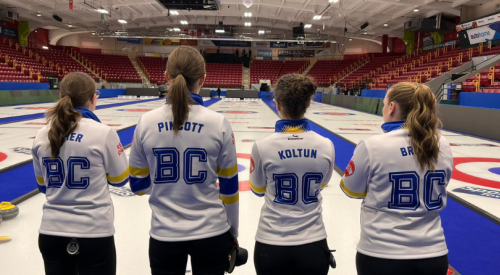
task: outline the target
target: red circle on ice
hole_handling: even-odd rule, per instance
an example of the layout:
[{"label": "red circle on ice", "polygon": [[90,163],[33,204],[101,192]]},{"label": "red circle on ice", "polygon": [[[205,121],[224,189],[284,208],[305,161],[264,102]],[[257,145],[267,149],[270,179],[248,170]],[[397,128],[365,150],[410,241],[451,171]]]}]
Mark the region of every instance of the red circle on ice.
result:
[{"label": "red circle on ice", "polygon": [[494,158],[454,158],[454,164],[452,176],[452,179],[457,180],[468,183],[482,186],[500,189],[500,181],[491,180],[474,176],[460,171],[456,167],[461,164],[477,162],[483,162],[481,163],[490,162],[499,163],[500,159]]},{"label": "red circle on ice", "polygon": [[8,156],[4,153],[0,152],[0,162],[4,161],[7,157]]}]

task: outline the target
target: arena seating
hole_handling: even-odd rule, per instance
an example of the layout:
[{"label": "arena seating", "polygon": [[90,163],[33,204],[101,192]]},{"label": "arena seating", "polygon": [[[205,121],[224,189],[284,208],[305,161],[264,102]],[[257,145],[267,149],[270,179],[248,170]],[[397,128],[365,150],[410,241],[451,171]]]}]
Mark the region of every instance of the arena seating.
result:
[{"label": "arena seating", "polygon": [[155,83],[158,85],[162,85],[166,82],[165,75],[165,71],[166,67],[165,66],[168,59],[164,59],[160,57],[138,57],[137,59],[139,64],[145,73],[151,83]]},{"label": "arena seating", "polygon": [[316,81],[317,85],[322,87],[329,86],[338,79],[344,75],[350,70],[352,70],[362,62],[362,60],[318,60],[314,65],[309,71],[307,75],[312,77]]},{"label": "arena seating", "polygon": [[55,69],[58,73],[58,77],[61,81],[65,75],[71,72],[83,72],[89,74],[97,83],[99,80],[99,78],[86,68],[75,60],[68,54],[60,50],[53,49],[49,50],[45,50],[35,49],[35,59],[39,60],[50,68]]},{"label": "arena seating", "polygon": [[309,60],[305,61],[285,61],[283,66],[279,74],[279,77],[283,76],[282,75],[294,73],[301,73],[306,69],[310,62]]},{"label": "arena seating", "polygon": [[242,65],[238,64],[224,64],[206,63],[206,73],[207,77],[205,81],[204,86],[209,87],[217,87],[234,88],[238,88],[242,86]]},{"label": "arena seating", "polygon": [[48,76],[56,76],[58,75],[56,71],[45,66],[36,60],[33,59],[33,50],[17,45],[0,44],[0,82],[48,82]]},{"label": "arena seating", "polygon": [[96,73],[109,82],[123,82],[142,83],[142,80],[137,71],[134,67],[128,56],[111,55],[95,54],[91,54],[83,53],[79,55],[80,61],[90,68]]},{"label": "arena seating", "polygon": [[250,80],[251,84],[258,84],[260,80],[271,80],[271,83],[275,83],[279,76],[281,70],[285,62],[281,61],[259,60],[255,60],[250,70]]},{"label": "arena seating", "polygon": [[354,83],[361,79],[362,82],[366,82],[366,80],[370,77],[370,73],[374,72],[379,68],[386,66],[392,62],[396,61],[397,58],[401,57],[401,55],[392,55],[388,56],[384,56],[374,57],[366,63],[352,73],[342,79],[338,84],[343,87],[354,88]]}]

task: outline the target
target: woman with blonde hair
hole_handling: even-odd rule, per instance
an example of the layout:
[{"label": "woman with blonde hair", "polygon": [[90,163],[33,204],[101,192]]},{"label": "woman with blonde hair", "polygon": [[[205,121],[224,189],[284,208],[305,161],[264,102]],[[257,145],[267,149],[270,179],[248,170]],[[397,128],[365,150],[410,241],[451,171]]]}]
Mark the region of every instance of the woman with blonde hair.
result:
[{"label": "woman with blonde hair", "polygon": [[[149,201],[152,212],[149,252],[152,274],[185,274],[188,255],[191,256],[193,274],[224,274],[228,262],[229,248],[236,240],[238,233],[239,212],[238,169],[234,136],[229,121],[222,115],[203,107],[203,99],[198,94],[205,80],[205,62],[199,51],[191,47],[181,46],[173,51],[168,60],[166,74],[169,85],[166,104],[143,115],[136,128],[130,156],[130,174],[132,191],[139,195],[150,194]],[[216,184],[219,177],[220,189]]]},{"label": "woman with blonde hair", "polygon": [[54,107],[48,110],[46,117],[48,124],[37,132],[32,151],[34,168],[39,190],[46,195],[47,201],[44,205],[42,223],[39,232],[39,247],[45,263],[45,271],[47,275],[103,274],[108,275],[116,274],[116,254],[114,240],[114,211],[108,185],[123,186],[128,182],[128,165],[126,156],[117,133],[114,129],[101,123],[94,113],[98,96],[94,80],[87,74],[75,72],[65,76],[60,85],[60,99]]},{"label": "woman with blonde hair", "polygon": [[436,99],[429,87],[418,83],[404,82],[392,86],[388,91],[384,100],[383,115],[384,123],[382,127],[385,133],[361,141],[358,145],[341,181],[341,188],[348,197],[363,199],[361,210],[361,236],[357,248],[356,266],[359,275],[403,275],[445,275],[448,267],[448,251],[439,213],[446,207],[447,198],[446,187],[450,180],[453,168],[453,159],[450,145],[440,133],[439,127],[441,123],[436,114]]}]

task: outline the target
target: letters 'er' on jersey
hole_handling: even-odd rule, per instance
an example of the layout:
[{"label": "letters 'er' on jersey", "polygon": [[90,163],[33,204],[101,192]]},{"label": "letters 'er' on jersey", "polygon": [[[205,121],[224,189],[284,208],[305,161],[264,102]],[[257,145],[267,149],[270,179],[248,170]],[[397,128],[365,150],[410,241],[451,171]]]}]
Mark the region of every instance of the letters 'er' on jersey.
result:
[{"label": "letters 'er' on jersey", "polygon": [[442,136],[439,142],[440,151],[438,161],[435,165],[435,171],[431,171],[428,167],[421,169],[410,143],[409,132],[403,122],[384,123],[383,128],[391,132],[364,139],[358,144],[341,182],[341,188],[349,197],[363,199],[361,210],[361,237],[357,249],[360,253],[379,258],[398,259],[415,259],[445,256],[448,252],[439,214],[446,206],[447,198],[446,187],[450,180],[453,168],[453,159],[449,143]]},{"label": "letters 'er' on jersey", "polygon": [[322,210],[321,206],[322,198],[320,192],[330,181],[334,167],[334,148],[331,141],[309,130],[308,120],[303,119],[299,120],[281,120],[276,123],[276,133],[254,144],[252,149],[250,175],[250,184],[253,192],[259,196],[265,196],[265,202],[262,208],[256,239],[259,242],[272,245],[301,245],[325,239],[326,234],[321,214]]},{"label": "letters 'er' on jersey", "polygon": [[[173,118],[171,105],[165,105],[143,115],[136,128],[130,155],[131,190],[138,195],[150,194],[149,202],[152,209],[152,227],[150,234],[153,238],[162,241],[189,241],[221,235],[230,229],[233,235],[237,238],[239,204],[238,167],[233,133],[229,122],[225,117],[203,107],[203,102],[200,96],[191,93],[191,98],[198,104],[189,106],[189,115],[185,123],[180,128],[177,134],[174,134]],[[220,190],[217,185],[217,178],[219,178]]]},{"label": "letters 'er' on jersey", "polygon": [[51,151],[48,136],[49,128],[46,126],[39,130],[34,141],[32,152],[34,168],[39,190],[46,194],[47,201],[44,205],[42,223],[39,233],[57,236],[94,238],[111,236],[115,233],[114,224],[114,209],[107,184],[120,187],[125,185],[129,181],[128,161],[117,132],[110,127],[88,118],[81,118],[74,132],[67,136],[57,158],[51,159]]}]

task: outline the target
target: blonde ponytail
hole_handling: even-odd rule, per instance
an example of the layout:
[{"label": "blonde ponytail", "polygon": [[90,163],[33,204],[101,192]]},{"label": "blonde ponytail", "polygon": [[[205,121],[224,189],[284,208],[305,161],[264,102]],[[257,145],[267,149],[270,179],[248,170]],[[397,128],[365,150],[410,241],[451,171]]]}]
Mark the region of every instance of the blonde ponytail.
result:
[{"label": "blonde ponytail", "polygon": [[410,132],[410,143],[422,170],[427,167],[434,171],[435,169],[435,163],[437,163],[440,151],[439,146],[440,135],[439,128],[442,124],[436,114],[437,102],[434,94],[429,87],[417,83],[407,82],[403,82],[392,86],[388,92],[388,102],[397,102],[401,110],[401,114],[406,122],[408,128]]}]

